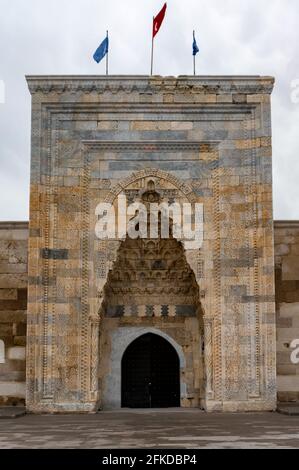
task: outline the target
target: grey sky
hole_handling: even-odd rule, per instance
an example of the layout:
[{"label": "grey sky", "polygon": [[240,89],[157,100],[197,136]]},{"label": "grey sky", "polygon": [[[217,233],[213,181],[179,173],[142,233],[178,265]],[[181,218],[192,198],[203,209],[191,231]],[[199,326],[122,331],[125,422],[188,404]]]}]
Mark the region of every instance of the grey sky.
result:
[{"label": "grey sky", "polygon": [[[148,74],[150,65],[151,18],[164,5],[162,0],[0,0],[0,80],[4,80],[6,88],[6,104],[0,104],[0,220],[28,220],[30,141],[30,97],[24,78],[24,74],[104,74],[104,63],[97,65],[92,59],[93,53],[109,28],[111,41],[110,74]],[[243,74],[274,75],[277,81],[273,97],[273,138],[275,219],[299,219],[299,146],[298,141],[299,105],[291,102],[291,82],[299,77],[299,0],[168,0],[168,10],[165,22],[156,40],[155,73],[163,75],[184,75],[192,73],[192,30],[196,29],[200,53],[198,57],[198,73],[203,75],[214,74]]]}]

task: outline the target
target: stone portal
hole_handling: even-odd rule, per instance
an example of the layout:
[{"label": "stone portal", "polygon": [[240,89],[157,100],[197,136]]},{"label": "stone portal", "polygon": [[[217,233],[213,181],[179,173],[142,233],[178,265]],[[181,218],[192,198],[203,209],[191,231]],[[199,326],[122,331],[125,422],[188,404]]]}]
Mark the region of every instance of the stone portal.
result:
[{"label": "stone portal", "polygon": [[[127,347],[135,340],[145,334],[159,335],[171,344],[180,359],[180,402],[183,407],[202,407],[209,411],[236,411],[273,410],[276,404],[275,320],[270,97],[274,79],[267,77],[112,77],[27,77],[32,97],[32,146],[27,351],[27,408],[33,412],[93,412],[101,407],[121,407],[121,363]],[[176,240],[126,240],[119,238],[99,240],[94,232],[98,219],[96,209],[101,202],[116,205],[118,195],[126,195],[129,201],[142,200],[149,191],[157,192],[163,202],[198,203],[204,206],[203,246],[199,249],[191,249]]]}]

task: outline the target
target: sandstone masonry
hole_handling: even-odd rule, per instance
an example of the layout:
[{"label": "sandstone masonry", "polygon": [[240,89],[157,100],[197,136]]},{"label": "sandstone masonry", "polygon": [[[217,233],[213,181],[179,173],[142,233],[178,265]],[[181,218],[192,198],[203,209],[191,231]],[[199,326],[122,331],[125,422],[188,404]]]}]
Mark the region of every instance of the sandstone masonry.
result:
[{"label": "sandstone masonry", "polygon": [[[27,275],[24,283],[25,268],[27,273],[27,261],[28,239],[29,234],[28,223],[0,223],[0,242],[2,246],[1,266],[7,266],[3,269],[0,293],[2,300],[10,300],[10,304],[1,304],[0,317],[0,339],[3,343],[3,361],[0,361],[0,401],[1,405],[21,404],[25,402],[25,346],[26,342],[25,331],[27,317],[25,295],[27,291]],[[299,367],[290,360],[291,353],[290,348],[292,341],[299,338],[299,309],[298,305],[299,293],[299,278],[296,248],[299,243],[299,222],[276,222],[275,223],[275,232],[276,299],[277,351],[277,386],[278,398],[279,402],[299,402],[299,388],[298,383]],[[284,267],[288,272],[287,277],[291,277],[292,279],[282,281],[283,264],[287,261]],[[17,300],[20,284],[23,298],[21,305]],[[7,268],[8,253],[10,253],[10,274]],[[23,336],[12,336],[13,332],[21,332]],[[20,265],[16,260],[20,261],[23,273],[20,273]],[[9,275],[14,274],[13,284]],[[6,334],[9,326],[9,335]]]},{"label": "sandstone masonry", "polygon": [[[203,407],[208,411],[236,411],[273,410],[276,406],[276,332],[274,274],[270,97],[274,82],[271,77],[130,77],[29,77],[28,82],[32,97],[32,151],[30,229],[29,242],[26,385],[27,408],[33,412],[85,412],[121,407],[121,360],[126,349],[133,340],[146,333],[158,334],[172,344],[180,360],[181,407]],[[201,250],[188,250],[171,240],[165,243],[123,241],[119,240],[100,241],[95,237],[96,207],[101,201],[116,204],[118,194],[125,194],[131,202],[143,201],[150,191],[163,201],[198,202],[204,205],[204,243]]]},{"label": "sandstone masonry", "polygon": [[0,405],[17,405],[25,403],[25,376],[27,305],[28,267],[27,265],[28,253],[28,238],[29,234],[28,223],[0,223],[0,339],[3,345],[2,358],[0,361]]}]

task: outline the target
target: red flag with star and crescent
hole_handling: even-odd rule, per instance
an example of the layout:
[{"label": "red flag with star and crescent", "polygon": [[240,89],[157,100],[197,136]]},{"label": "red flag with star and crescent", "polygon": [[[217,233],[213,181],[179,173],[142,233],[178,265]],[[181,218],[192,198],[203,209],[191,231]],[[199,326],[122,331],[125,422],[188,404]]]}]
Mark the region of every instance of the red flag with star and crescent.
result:
[{"label": "red flag with star and crescent", "polygon": [[156,17],[154,18],[153,23],[153,39],[159,31],[164,19],[166,12],[167,7],[167,3],[165,3],[163,7]]}]

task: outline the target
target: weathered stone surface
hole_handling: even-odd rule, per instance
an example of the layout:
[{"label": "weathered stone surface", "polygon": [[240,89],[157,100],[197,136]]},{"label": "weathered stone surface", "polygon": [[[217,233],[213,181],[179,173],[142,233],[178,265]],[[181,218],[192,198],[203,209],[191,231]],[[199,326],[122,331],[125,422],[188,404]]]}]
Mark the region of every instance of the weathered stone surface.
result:
[{"label": "weathered stone surface", "polygon": [[[28,276],[27,271],[27,250],[28,228],[26,224],[0,224],[0,337],[5,343],[5,364],[0,364],[0,403],[11,404],[24,399],[23,386],[15,386],[13,379],[21,380],[24,364],[24,348],[27,342],[27,407],[32,411],[93,411],[100,406],[107,407],[112,390],[114,404],[120,405],[119,393],[121,345],[132,335],[151,330],[163,335],[181,352],[181,404],[185,407],[201,406],[210,411],[246,411],[274,409],[276,405],[276,343],[278,368],[278,399],[284,401],[299,401],[298,366],[290,362],[292,340],[299,338],[299,226],[295,223],[277,223],[275,227],[276,279],[276,324],[274,298],[274,258],[273,247],[270,95],[273,85],[272,78],[246,77],[166,77],[30,77],[28,81],[33,101],[33,129],[31,202]],[[154,182],[158,193],[166,200],[203,202],[205,214],[203,249],[182,253],[193,275],[198,289],[197,295],[191,287],[180,297],[181,281],[176,282],[181,268],[167,270],[168,263],[152,264],[142,283],[133,277],[142,274],[136,260],[141,257],[120,249],[120,241],[100,242],[95,237],[95,206],[102,201],[114,203],[116,196],[123,191],[131,202],[140,199],[149,182]],[[152,282],[151,291],[142,290],[159,271],[161,282]],[[28,313],[29,317],[27,341],[26,336],[27,283],[29,277]],[[172,286],[167,276],[176,273]],[[151,258],[146,254],[142,259],[149,263]]]},{"label": "weathered stone surface", "polygon": [[1,396],[13,398],[17,397],[20,398],[25,398],[25,394],[26,386],[25,382],[15,382],[15,383],[11,381],[9,382],[0,381],[1,391]]},{"label": "weathered stone surface", "polygon": [[[29,234],[28,223],[0,223],[0,334],[0,339],[3,343],[3,354],[0,354],[0,405],[12,405],[24,404],[25,394],[25,363],[27,295],[28,269],[27,265],[28,251],[28,238]],[[23,335],[23,343],[21,348],[16,348],[18,341],[19,335]]]},{"label": "weathered stone surface", "polygon": [[0,406],[0,420],[4,419],[5,420],[10,419],[14,419],[22,417],[26,415],[26,408],[23,406],[17,407],[19,406],[12,406],[14,407],[8,406]]},{"label": "weathered stone surface", "polygon": [[291,357],[293,350],[291,347],[294,340],[298,340],[298,348],[299,346],[299,282],[298,259],[297,249],[299,242],[299,222],[275,222],[275,242],[276,272],[277,338],[278,388],[278,397],[279,401],[286,402],[299,401],[299,364],[292,363]]},{"label": "weathered stone surface", "polygon": [[26,348],[24,347],[11,347],[13,348],[8,348],[7,355],[8,359],[10,360],[14,360],[25,361],[26,355]]},{"label": "weathered stone surface", "polygon": [[[266,77],[29,77],[28,82],[32,97],[32,137],[31,204],[29,250],[29,284],[27,358],[27,406],[32,411],[92,411],[104,405],[112,382],[121,378],[113,376],[108,380],[110,369],[119,370],[121,358],[113,339],[122,332],[154,330],[167,337],[181,353],[181,405],[187,407],[201,406],[210,411],[265,410],[276,408],[274,270],[272,216],[270,96],[274,79]],[[169,245],[162,253],[152,247],[141,257],[118,241],[100,242],[95,237],[95,207],[104,201],[114,204],[118,194],[125,193],[131,202],[141,200],[148,185],[153,185],[164,201],[203,203],[205,212],[204,239],[202,250],[178,250],[176,256]],[[3,278],[0,282],[16,287],[14,278]],[[138,258],[148,266],[145,273],[138,265]],[[21,334],[14,339],[14,344],[20,340]]]}]

